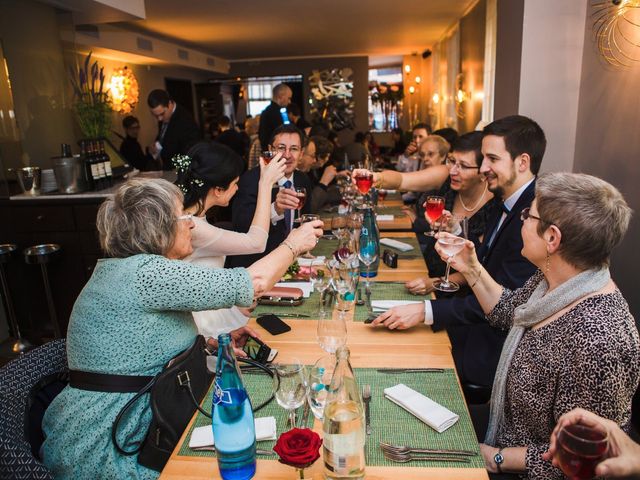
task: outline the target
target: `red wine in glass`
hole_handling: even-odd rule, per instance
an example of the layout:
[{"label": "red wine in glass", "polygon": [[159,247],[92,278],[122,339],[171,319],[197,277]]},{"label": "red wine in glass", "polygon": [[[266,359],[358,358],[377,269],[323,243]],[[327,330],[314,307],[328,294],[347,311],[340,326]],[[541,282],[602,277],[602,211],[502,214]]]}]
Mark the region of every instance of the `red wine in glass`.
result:
[{"label": "red wine in glass", "polygon": [[[429,196],[426,201],[425,208],[425,215],[431,224],[435,223],[442,215],[444,210],[445,202],[444,197],[438,196]],[[431,232],[427,232],[426,235],[431,236],[435,235],[433,229]]]},{"label": "red wine in glass", "polygon": [[558,446],[556,457],[562,471],[572,480],[587,480],[595,477],[595,468],[606,456],[608,449],[608,437],[606,432],[594,428],[579,424],[574,424],[562,428],[558,434]]},{"label": "red wine in glass", "polygon": [[380,201],[384,201],[387,195],[387,190],[381,189],[379,190],[378,191],[378,197]]},{"label": "red wine in glass", "polygon": [[306,191],[301,191],[303,192],[297,191],[298,201],[298,205],[297,209],[300,210],[304,207],[306,200]]},{"label": "red wine in glass", "polygon": [[273,158],[277,153],[278,152],[267,150],[262,152],[262,157],[264,161],[265,165],[268,165]]},{"label": "red wine in glass", "polygon": [[366,195],[372,186],[373,182],[373,175],[369,174],[360,174],[355,177],[356,185],[361,194]]}]

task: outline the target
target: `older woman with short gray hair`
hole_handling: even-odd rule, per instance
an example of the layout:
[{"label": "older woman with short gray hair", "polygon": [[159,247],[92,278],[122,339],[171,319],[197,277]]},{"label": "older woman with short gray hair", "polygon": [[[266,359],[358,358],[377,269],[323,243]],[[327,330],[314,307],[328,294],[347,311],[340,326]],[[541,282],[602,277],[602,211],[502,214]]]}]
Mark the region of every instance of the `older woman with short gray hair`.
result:
[{"label": "older woman with short gray hair", "polygon": [[[195,226],[190,215],[184,215],[182,193],[176,186],[163,180],[134,180],[124,185],[100,207],[97,222],[101,245],[110,258],[99,260],[93,274],[76,301],[70,319],[67,336],[67,355],[70,369],[107,375],[152,376],[158,374],[169,360],[192,345],[198,332],[190,312],[241,305],[250,307],[254,298],[273,285],[284,273],[297,254],[313,248],[322,232],[320,222],[312,222],[294,230],[281,246],[247,269],[212,269],[179,261],[191,253],[191,229]],[[156,479],[159,473],[137,464],[137,456],[123,456],[116,451],[110,437],[112,423],[123,406],[135,394],[92,391],[67,386],[54,400],[45,413],[42,427],[46,437],[42,449],[42,460],[58,479],[93,478],[98,471],[103,478]],[[128,445],[142,441],[147,432],[151,419],[148,398],[144,398],[133,406],[121,423],[119,443]],[[231,334],[241,344],[252,331],[244,327]]]},{"label": "older woman with short gray hair", "polygon": [[[523,478],[564,478],[562,472],[541,457],[548,448],[549,437],[560,416],[577,407],[590,410],[628,429],[631,415],[631,401],[640,381],[640,342],[634,320],[622,295],[610,277],[609,258],[613,248],[619,244],[627,231],[631,212],[619,191],[603,180],[585,174],[551,173],[540,177],[536,184],[536,197],[531,207],[522,211],[523,255],[539,269],[519,290],[510,291],[495,282],[482,267],[475,255],[473,243],[467,241],[462,252],[456,255],[451,263],[468,281],[492,325],[510,330],[502,351],[493,386],[487,431],[481,450],[488,470],[493,473],[512,472]],[[445,258],[441,248],[437,245],[438,252]]]}]

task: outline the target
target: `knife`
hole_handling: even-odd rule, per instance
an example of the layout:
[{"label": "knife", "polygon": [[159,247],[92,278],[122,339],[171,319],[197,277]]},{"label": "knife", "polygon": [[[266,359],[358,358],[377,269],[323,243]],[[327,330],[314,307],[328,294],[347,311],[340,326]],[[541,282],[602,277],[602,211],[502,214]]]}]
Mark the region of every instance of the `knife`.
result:
[{"label": "knife", "polygon": [[388,369],[377,369],[377,372],[389,374],[406,373],[428,372],[435,373],[443,373],[445,369],[441,368],[392,368]]},{"label": "knife", "polygon": [[311,316],[312,315],[301,313],[262,313],[264,314],[259,314],[258,317],[260,317],[268,315],[275,315],[279,317],[292,318],[310,318]]}]

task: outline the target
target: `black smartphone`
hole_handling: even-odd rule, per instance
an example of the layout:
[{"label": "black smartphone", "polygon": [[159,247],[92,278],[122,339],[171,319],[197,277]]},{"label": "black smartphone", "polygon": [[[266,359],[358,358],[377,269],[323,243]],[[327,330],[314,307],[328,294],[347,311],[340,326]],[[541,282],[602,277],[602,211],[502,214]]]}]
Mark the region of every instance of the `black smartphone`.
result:
[{"label": "black smartphone", "polygon": [[277,351],[273,350],[260,340],[254,337],[248,337],[247,341],[243,347],[243,351],[246,353],[249,358],[263,364],[269,361],[273,360]]},{"label": "black smartphone", "polygon": [[278,335],[290,331],[291,327],[281,320],[280,318],[273,314],[266,314],[268,315],[259,316],[257,319],[257,323],[271,334],[274,335]]}]

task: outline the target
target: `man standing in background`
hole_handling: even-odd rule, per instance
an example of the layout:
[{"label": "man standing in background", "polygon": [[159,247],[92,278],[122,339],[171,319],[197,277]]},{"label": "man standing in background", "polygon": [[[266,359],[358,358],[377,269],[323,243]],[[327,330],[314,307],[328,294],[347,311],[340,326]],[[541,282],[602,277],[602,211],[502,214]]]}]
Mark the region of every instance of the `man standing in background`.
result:
[{"label": "man standing in background", "polygon": [[285,123],[284,117],[288,119],[286,107],[290,104],[293,92],[289,86],[281,82],[273,88],[273,96],[270,105],[264,109],[260,116],[259,135],[260,142],[263,149],[267,147],[276,128]]}]

